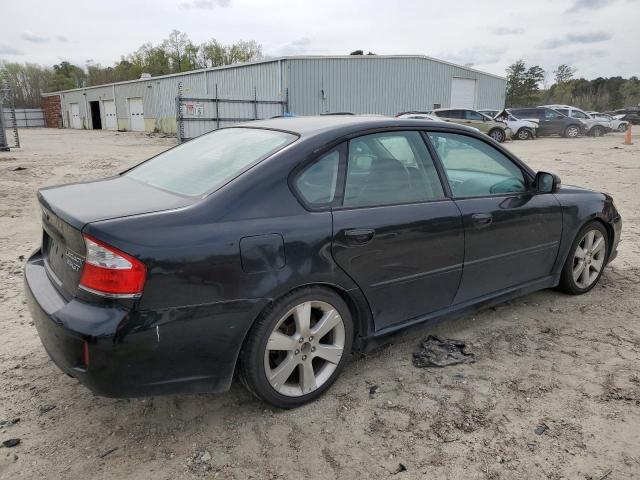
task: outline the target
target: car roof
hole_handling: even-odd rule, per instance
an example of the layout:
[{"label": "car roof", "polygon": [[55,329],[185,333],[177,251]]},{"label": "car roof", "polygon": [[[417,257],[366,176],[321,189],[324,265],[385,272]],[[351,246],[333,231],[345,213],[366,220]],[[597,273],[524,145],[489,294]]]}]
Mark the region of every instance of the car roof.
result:
[{"label": "car roof", "polygon": [[[401,118],[381,116],[350,115],[346,116],[340,115],[336,116],[324,115],[318,116],[288,117],[259,120],[237,125],[236,127],[246,127],[271,129],[291,132],[303,136],[312,136],[333,131],[342,134],[347,134],[367,129],[409,127],[414,130],[416,126],[435,126],[442,127],[444,122],[421,119]],[[447,128],[468,132],[473,130],[465,126],[446,123]]]}]

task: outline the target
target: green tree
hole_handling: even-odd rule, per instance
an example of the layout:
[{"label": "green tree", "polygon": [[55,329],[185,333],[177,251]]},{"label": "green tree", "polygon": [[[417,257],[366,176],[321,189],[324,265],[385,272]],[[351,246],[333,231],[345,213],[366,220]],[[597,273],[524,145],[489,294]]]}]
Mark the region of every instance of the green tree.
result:
[{"label": "green tree", "polygon": [[565,64],[561,64],[553,71],[555,83],[557,84],[566,82],[572,79],[576,71],[576,69],[570,66]]},{"label": "green tree", "polygon": [[506,103],[508,107],[524,106],[528,106],[539,102],[541,98],[540,89],[540,84],[544,81],[545,71],[540,67],[535,65],[528,68],[523,60],[518,60],[506,69],[507,78]]}]

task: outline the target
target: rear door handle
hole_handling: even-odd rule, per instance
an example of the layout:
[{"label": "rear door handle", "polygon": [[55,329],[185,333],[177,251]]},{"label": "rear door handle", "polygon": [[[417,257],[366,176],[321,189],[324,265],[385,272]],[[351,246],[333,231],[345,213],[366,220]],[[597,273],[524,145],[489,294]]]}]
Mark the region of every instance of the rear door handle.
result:
[{"label": "rear door handle", "polygon": [[473,214],[472,216],[472,220],[474,224],[477,228],[483,228],[490,225],[492,222],[493,218],[492,214],[487,213],[484,213],[480,214]]},{"label": "rear door handle", "polygon": [[365,228],[359,228],[353,229],[345,230],[344,235],[345,239],[345,243],[349,245],[362,245],[367,243],[373,239],[375,232],[373,229]]}]

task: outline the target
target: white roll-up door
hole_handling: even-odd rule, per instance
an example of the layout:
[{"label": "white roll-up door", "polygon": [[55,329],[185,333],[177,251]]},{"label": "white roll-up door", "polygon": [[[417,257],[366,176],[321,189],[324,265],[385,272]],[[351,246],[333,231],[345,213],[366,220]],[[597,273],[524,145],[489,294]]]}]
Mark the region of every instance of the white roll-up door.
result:
[{"label": "white roll-up door", "polygon": [[476,79],[456,78],[452,79],[450,108],[459,108],[474,109],[475,105]]}]

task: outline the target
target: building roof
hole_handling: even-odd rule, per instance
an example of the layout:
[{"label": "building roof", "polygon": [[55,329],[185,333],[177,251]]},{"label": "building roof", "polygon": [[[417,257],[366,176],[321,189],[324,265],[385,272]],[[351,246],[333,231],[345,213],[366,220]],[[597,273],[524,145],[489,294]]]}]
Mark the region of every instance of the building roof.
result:
[{"label": "building roof", "polygon": [[504,77],[468,67],[459,65],[446,61],[423,55],[337,55],[333,56],[321,55],[301,55],[299,56],[284,56],[265,59],[216,67],[212,67],[146,78],[142,78],[124,81],[52,92],[43,93],[42,96],[50,96],[68,92],[79,91],[140,82],[147,82],[155,80],[180,76],[193,75],[210,71],[238,68],[255,65],[291,60],[316,60],[347,59],[352,60],[357,59],[362,60],[373,61],[385,59],[420,59],[427,60],[459,68],[483,75],[489,76],[503,80],[507,80]]}]

